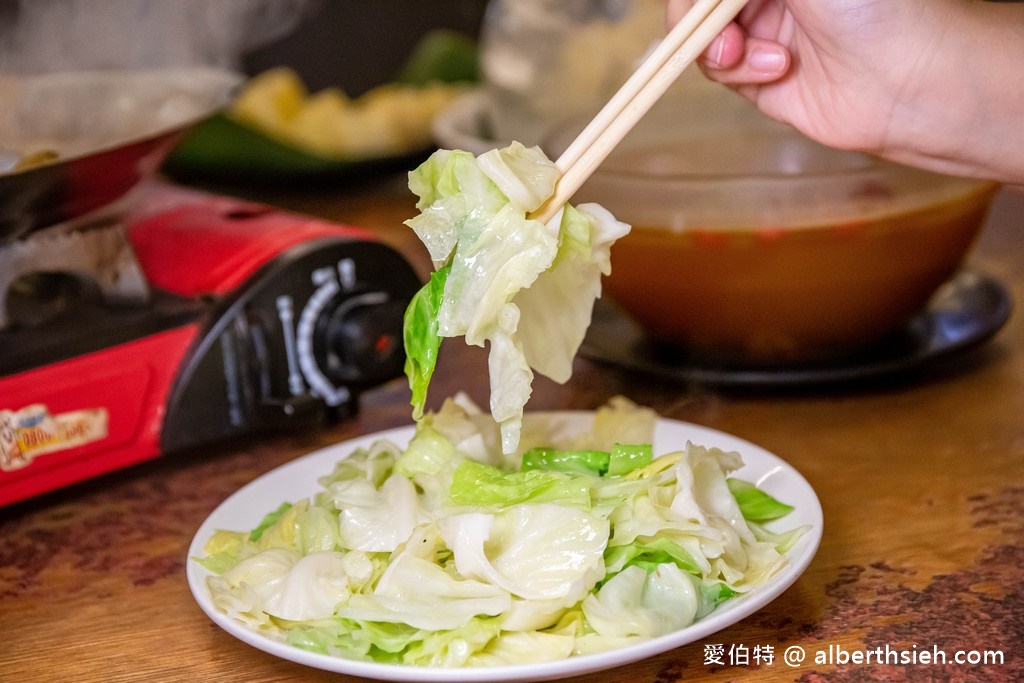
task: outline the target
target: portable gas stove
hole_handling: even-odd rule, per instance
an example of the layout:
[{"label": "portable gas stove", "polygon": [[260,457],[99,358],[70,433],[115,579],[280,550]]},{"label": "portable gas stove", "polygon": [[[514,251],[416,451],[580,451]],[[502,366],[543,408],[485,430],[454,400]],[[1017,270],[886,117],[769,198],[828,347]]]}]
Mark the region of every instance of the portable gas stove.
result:
[{"label": "portable gas stove", "polygon": [[400,375],[404,361],[401,338],[404,309],[421,283],[402,256],[361,229],[331,224],[238,200],[157,186],[142,204],[146,213],[134,212],[110,225],[79,231],[43,231],[0,248],[0,277],[9,284],[0,335],[0,505],[5,505],[151,458],[235,437],[287,428],[304,417],[332,412],[345,416],[356,409],[359,392]]}]

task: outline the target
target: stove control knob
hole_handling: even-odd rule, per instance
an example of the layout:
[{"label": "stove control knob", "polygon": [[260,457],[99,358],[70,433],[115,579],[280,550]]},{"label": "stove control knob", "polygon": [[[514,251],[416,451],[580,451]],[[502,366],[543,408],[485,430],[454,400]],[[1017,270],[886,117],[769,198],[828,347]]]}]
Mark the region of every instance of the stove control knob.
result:
[{"label": "stove control knob", "polygon": [[324,308],[315,325],[314,355],[318,366],[332,383],[347,385],[375,384],[392,379],[402,373],[405,360],[402,341],[402,332],[405,307],[402,302],[393,300],[385,292],[366,292],[348,295],[340,294]]}]

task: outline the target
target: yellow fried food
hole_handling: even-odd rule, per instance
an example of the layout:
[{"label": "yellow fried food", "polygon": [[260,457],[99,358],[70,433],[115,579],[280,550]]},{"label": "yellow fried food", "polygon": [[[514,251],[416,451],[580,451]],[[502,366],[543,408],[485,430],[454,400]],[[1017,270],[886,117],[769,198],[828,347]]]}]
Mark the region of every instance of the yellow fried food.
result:
[{"label": "yellow fried food", "polygon": [[244,86],[232,105],[231,114],[239,120],[262,130],[270,135],[288,137],[291,122],[305,105],[308,95],[305,85],[295,72],[287,68],[275,68],[262,73],[252,79]]},{"label": "yellow fried food", "polygon": [[465,91],[465,85],[436,82],[421,86],[392,83],[381,85],[357,98],[350,98],[339,88],[329,88],[310,94],[299,76],[289,68],[279,67],[265,72],[251,79],[242,90],[229,112],[234,118],[286,143],[319,155],[345,159],[371,159],[410,153],[429,147],[432,141],[431,128],[433,118],[458,95]]},{"label": "yellow fried food", "polygon": [[325,155],[349,158],[373,158],[393,155],[406,151],[394,128],[386,118],[378,115],[362,101],[343,101],[330,91],[315,94],[295,119],[291,131],[295,144]]}]

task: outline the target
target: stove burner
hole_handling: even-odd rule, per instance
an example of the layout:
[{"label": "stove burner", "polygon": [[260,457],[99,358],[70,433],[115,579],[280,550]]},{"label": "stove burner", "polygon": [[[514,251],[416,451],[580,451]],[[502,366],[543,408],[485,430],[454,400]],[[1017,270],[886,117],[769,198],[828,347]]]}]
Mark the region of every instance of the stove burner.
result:
[{"label": "stove burner", "polygon": [[[122,225],[116,221],[70,231],[60,226],[30,235],[24,239],[0,247],[0,331],[15,322],[34,322],[51,317],[56,311],[73,305],[74,299],[89,296],[116,302],[144,303],[148,299],[149,289]],[[40,310],[29,310],[35,304]]]},{"label": "stove burner", "polygon": [[21,327],[37,327],[46,322],[67,314],[71,311],[100,299],[101,295],[95,280],[72,273],[58,272],[34,272],[24,274],[9,285],[6,302],[8,327],[14,329]]}]

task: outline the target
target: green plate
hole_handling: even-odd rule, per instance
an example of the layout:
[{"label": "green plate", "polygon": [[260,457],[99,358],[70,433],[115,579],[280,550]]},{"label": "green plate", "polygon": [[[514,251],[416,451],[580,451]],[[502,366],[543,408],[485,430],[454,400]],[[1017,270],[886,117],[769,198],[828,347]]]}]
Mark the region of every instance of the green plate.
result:
[{"label": "green plate", "polygon": [[218,113],[197,125],[171,153],[164,164],[163,171],[179,181],[254,185],[263,184],[306,184],[312,182],[331,182],[363,175],[413,169],[432,151],[427,149],[400,156],[368,159],[347,159],[327,157],[303,150],[272,138],[251,127],[238,122],[223,113]]},{"label": "green plate", "polygon": [[[436,148],[432,147],[392,157],[349,159],[321,155],[290,145],[236,120],[222,112],[214,115],[194,128],[171,153],[164,164],[163,171],[178,181],[236,185],[308,185],[312,183],[329,183],[385,173],[414,169]],[[432,81],[473,83],[479,78],[475,41],[454,31],[439,29],[427,33],[417,44],[396,77],[396,82],[412,85],[423,85]]]}]

